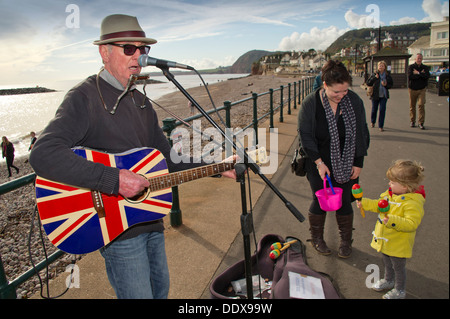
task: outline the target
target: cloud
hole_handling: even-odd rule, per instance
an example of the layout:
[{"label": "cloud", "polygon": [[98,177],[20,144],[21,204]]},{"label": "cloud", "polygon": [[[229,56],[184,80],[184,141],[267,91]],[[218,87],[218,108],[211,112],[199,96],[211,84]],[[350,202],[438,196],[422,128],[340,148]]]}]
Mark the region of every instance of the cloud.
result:
[{"label": "cloud", "polygon": [[179,62],[191,66],[198,70],[211,69],[216,68],[220,66],[224,67],[226,66],[230,66],[236,61],[236,57],[232,56],[228,56],[221,60],[220,60],[208,58],[200,59],[190,59],[182,60]]},{"label": "cloud", "polygon": [[369,9],[370,13],[371,14],[360,14],[354,13],[351,9],[346,12],[344,16],[345,20],[350,28],[355,29],[360,29],[373,27],[373,25],[369,25],[376,23],[378,28],[378,23],[382,25],[386,24],[382,21],[376,21],[372,18],[370,17],[373,13]]},{"label": "cloud", "polygon": [[170,14],[161,14],[158,16],[151,15],[140,20],[144,29],[158,35],[156,38],[162,42],[168,42],[222,36],[229,27],[233,25],[246,24],[258,24],[272,26],[292,27],[294,26],[286,21],[291,16],[275,1],[270,1],[262,6],[258,1],[228,1],[223,3],[219,2],[197,3],[189,3],[177,1],[161,1],[154,4],[154,12],[170,12]]},{"label": "cloud", "polygon": [[324,50],[336,40],[340,36],[344,34],[348,29],[340,29],[335,26],[331,26],[326,28],[322,29],[315,27],[312,28],[309,33],[304,32],[300,34],[298,32],[294,32],[289,36],[282,39],[278,47],[278,50],[285,51],[289,51],[294,50],[298,51],[307,50],[313,48],[317,50]]},{"label": "cloud", "polygon": [[[442,21],[444,16],[449,16],[449,2],[445,1],[442,5],[439,0],[423,0],[422,5],[423,12],[427,15],[422,20],[412,17],[402,17],[397,20],[390,21],[388,25],[399,25],[422,22],[431,22]],[[349,26],[349,27],[357,29],[363,28],[367,28],[367,14],[360,14],[354,13],[350,8],[345,14],[345,19]],[[386,24],[384,22],[380,21],[381,26]]]},{"label": "cloud", "polygon": [[449,14],[449,3],[450,2],[446,1],[441,5],[439,0],[424,0],[422,4],[422,8],[427,15],[431,22],[432,21],[442,21],[444,16],[448,16]]},{"label": "cloud", "polygon": [[407,24],[415,23],[419,22],[419,20],[415,18],[409,17],[403,17],[398,20],[391,21],[389,24],[389,25],[393,26]]},{"label": "cloud", "polygon": [[[349,28],[341,29],[335,26],[331,26],[320,30],[318,27],[313,27],[309,32],[297,33],[299,32],[294,32],[289,36],[284,37],[279,44],[278,49],[283,51],[298,50],[296,51],[307,50],[311,48],[320,50],[324,50],[338,38],[350,29],[357,29],[371,27],[367,26],[372,14],[371,10],[367,11],[369,14],[358,14],[349,9],[344,13],[344,18],[347,23]],[[448,14],[449,11],[448,6],[449,2],[445,1],[442,5],[439,0],[423,0],[422,4],[422,8],[426,15],[426,17],[419,21],[418,19],[409,17],[403,17],[398,20],[390,22],[390,25],[398,25],[419,22],[442,21],[444,16]],[[382,21],[380,21],[381,26],[386,24]]]},{"label": "cloud", "polygon": [[449,2],[445,1],[442,5],[439,0],[423,0],[422,4],[422,8],[426,15],[426,17],[420,20],[416,18],[410,17],[403,17],[398,20],[391,21],[389,25],[400,25],[405,24],[423,22],[421,23],[428,22],[435,22],[442,21],[444,17],[449,15]]},{"label": "cloud", "polygon": [[368,15],[359,15],[355,13],[350,9],[345,13],[344,17],[347,23],[351,28],[355,28],[357,29],[366,27],[366,20]]}]

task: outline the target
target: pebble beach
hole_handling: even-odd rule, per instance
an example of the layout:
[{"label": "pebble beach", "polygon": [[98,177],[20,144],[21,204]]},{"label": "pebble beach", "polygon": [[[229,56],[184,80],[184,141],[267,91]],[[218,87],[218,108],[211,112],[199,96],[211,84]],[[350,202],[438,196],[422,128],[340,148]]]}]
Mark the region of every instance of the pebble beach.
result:
[{"label": "pebble beach", "polygon": [[[38,223],[36,214],[34,224],[34,231],[29,245],[30,232],[35,205],[34,185],[28,185],[0,196],[0,254],[8,281],[12,280],[32,267],[30,260],[30,252],[35,264],[44,259],[45,253],[49,255],[57,249],[47,240],[44,232],[45,252],[39,234]],[[298,82],[300,78],[268,76],[250,76],[216,83],[207,83],[216,107],[221,107],[224,101],[234,102],[249,98],[255,93],[264,93],[271,88],[275,90],[289,83]],[[156,102],[181,118],[192,116],[191,110],[185,97],[179,91],[159,98]],[[252,112],[253,102],[250,100],[237,107],[233,107],[231,112],[232,128],[244,127],[252,121]],[[14,165],[20,169],[18,175],[12,168],[12,178],[8,177],[5,160],[3,159],[0,166],[0,185],[19,177],[34,173],[27,161],[27,157],[15,158]],[[39,279],[35,276],[17,289],[17,298],[27,298],[40,291]],[[187,90],[205,110],[210,110],[212,106],[204,87],[201,86]],[[48,274],[49,279],[64,271],[74,256],[68,255],[51,265]],[[269,110],[269,94],[258,98],[258,118]],[[165,111],[154,105],[156,111],[160,120],[170,117]],[[274,107],[278,106],[280,102],[279,91],[274,93]],[[46,271],[39,272],[44,281],[48,275]],[[202,129],[210,125],[202,119]],[[284,100],[288,97],[287,89],[284,89]],[[50,292],[53,296],[62,292]],[[151,91],[151,85],[146,89]],[[217,116],[211,116],[216,120]]]}]

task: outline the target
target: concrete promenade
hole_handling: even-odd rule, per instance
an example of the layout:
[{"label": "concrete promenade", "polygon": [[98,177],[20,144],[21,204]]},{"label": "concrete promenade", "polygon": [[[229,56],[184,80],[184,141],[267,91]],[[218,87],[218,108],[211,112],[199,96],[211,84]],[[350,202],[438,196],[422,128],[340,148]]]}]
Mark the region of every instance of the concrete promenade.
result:
[{"label": "concrete promenade", "polygon": [[[376,128],[369,128],[371,135],[369,154],[365,161],[360,181],[365,197],[375,198],[388,188],[385,172],[393,160],[401,158],[419,160],[425,168],[425,189],[427,194],[424,219],[418,230],[412,258],[407,261],[407,299],[449,298],[449,109],[448,98],[427,93],[425,130],[409,127],[408,89],[391,89],[391,97],[387,104],[385,131],[381,132]],[[239,184],[230,179],[217,179],[207,178],[180,186],[181,207],[183,215],[183,226],[171,228],[166,217],[166,248],[171,278],[170,299],[210,299],[209,285],[211,281],[230,266],[244,258],[240,221],[241,209]],[[363,220],[355,204],[353,255],[348,259],[337,258],[339,239],[334,213],[329,213],[326,224],[325,238],[333,253],[329,256],[319,256],[307,242],[310,237],[308,221],[301,223],[288,211],[280,200],[257,176],[250,172],[254,223],[257,242],[263,236],[268,233],[297,237],[305,243],[308,262],[313,269],[330,275],[344,297],[348,299],[379,299],[383,295],[366,288],[366,280],[377,267],[384,273],[380,254],[371,248],[370,244],[377,215],[369,211]],[[309,185],[305,177],[296,177],[290,171],[290,160],[296,143],[297,111],[293,109],[290,116],[285,108],[283,123],[279,123],[277,114],[275,124],[278,129],[278,169],[274,175],[266,175],[285,197],[307,218],[311,197]],[[69,289],[62,299],[114,299],[115,295],[106,276],[103,259],[97,251],[83,257],[77,264],[79,268],[80,287]],[[359,86],[362,82],[362,78],[354,78],[353,90],[361,96],[365,103],[367,120],[370,124],[371,102]],[[68,273],[63,273],[50,283],[51,294],[55,295],[64,290]],[[33,298],[40,298],[37,293]]]}]

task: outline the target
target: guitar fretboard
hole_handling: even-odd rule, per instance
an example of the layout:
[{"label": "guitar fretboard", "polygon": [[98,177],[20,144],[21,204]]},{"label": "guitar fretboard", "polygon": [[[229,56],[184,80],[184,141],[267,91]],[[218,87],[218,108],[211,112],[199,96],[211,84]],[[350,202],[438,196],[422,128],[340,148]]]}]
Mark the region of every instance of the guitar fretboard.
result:
[{"label": "guitar fretboard", "polygon": [[234,168],[235,163],[226,163],[222,162],[222,163],[207,165],[196,168],[172,173],[160,176],[154,177],[149,179],[150,185],[150,191],[156,191],[179,185],[183,183],[199,179],[205,177],[216,175]]}]

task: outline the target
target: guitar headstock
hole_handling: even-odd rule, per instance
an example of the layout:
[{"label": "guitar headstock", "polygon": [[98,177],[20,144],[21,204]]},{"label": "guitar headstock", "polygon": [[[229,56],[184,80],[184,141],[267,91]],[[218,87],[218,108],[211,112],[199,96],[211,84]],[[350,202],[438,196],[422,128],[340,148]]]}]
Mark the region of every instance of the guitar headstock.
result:
[{"label": "guitar headstock", "polygon": [[[268,163],[269,161],[266,150],[263,146],[258,148],[250,151],[247,151],[247,154],[250,160],[254,163],[258,165],[262,165]],[[238,149],[237,153],[240,159],[239,158],[238,162],[242,162],[244,157],[242,151]]]}]

